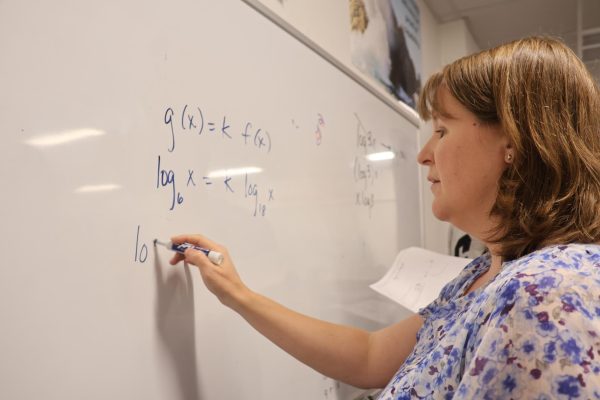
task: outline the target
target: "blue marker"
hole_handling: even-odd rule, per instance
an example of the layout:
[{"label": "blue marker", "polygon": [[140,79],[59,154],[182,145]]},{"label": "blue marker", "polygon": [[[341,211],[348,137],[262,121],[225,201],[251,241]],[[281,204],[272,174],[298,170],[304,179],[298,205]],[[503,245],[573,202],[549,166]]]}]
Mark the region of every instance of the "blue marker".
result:
[{"label": "blue marker", "polygon": [[154,242],[155,247],[158,244],[164,246],[170,250],[175,251],[182,254],[189,248],[199,251],[203,252],[209,259],[212,263],[216,265],[220,265],[224,258],[222,254],[218,252],[200,247],[189,243],[175,244],[170,241],[165,243],[155,239]]}]

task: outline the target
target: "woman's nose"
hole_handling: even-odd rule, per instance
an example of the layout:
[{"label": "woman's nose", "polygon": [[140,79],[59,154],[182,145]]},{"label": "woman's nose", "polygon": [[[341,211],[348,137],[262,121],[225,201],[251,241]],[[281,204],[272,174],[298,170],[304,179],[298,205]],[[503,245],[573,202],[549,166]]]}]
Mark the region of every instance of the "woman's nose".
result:
[{"label": "woman's nose", "polygon": [[433,158],[433,144],[434,136],[432,135],[422,148],[418,154],[417,159],[418,163],[422,165],[426,165],[427,166],[433,164],[434,159]]}]

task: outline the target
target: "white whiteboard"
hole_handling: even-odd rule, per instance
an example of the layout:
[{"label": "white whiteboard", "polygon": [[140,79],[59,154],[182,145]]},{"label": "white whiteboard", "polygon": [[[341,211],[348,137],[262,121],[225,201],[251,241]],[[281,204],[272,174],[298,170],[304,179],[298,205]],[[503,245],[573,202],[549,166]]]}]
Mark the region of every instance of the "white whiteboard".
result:
[{"label": "white whiteboard", "polygon": [[[7,399],[306,399],[342,399],[354,395],[352,388],[336,384],[297,362],[261,337],[208,293],[195,270],[168,266],[168,252],[151,248],[152,240],[183,232],[201,232],[228,246],[244,281],[252,288],[303,313],[372,330],[401,318],[405,313],[367,288],[383,274],[401,248],[420,244],[416,127],[284,31],[241,1],[28,1],[6,0],[0,2],[0,180],[3,186],[1,201],[0,328],[0,398]],[[367,161],[365,155],[389,150],[397,155],[392,161]],[[235,175],[235,169],[252,167],[261,172]]]}]

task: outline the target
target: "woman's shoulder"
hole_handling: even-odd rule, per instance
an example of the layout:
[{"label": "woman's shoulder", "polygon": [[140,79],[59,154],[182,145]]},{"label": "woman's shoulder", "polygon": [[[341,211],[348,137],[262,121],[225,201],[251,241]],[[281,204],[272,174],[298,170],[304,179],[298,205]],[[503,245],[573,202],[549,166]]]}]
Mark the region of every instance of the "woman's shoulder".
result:
[{"label": "woman's shoulder", "polygon": [[559,277],[577,278],[578,276],[585,277],[600,277],[600,245],[592,244],[568,244],[549,246],[535,251],[518,259],[505,263],[499,276],[500,280],[522,279],[527,278],[528,281],[534,282],[542,280],[547,280],[548,277]]},{"label": "woman's shoulder", "polygon": [[536,309],[536,314],[540,312],[541,307],[548,311],[557,307],[566,311],[577,308],[572,303],[576,301],[578,305],[577,310],[600,319],[600,298],[597,294],[600,290],[600,246],[586,244],[552,245],[505,264],[501,272],[487,290],[489,296],[495,299],[494,306],[496,316],[508,315],[515,312],[529,314],[528,310]]}]

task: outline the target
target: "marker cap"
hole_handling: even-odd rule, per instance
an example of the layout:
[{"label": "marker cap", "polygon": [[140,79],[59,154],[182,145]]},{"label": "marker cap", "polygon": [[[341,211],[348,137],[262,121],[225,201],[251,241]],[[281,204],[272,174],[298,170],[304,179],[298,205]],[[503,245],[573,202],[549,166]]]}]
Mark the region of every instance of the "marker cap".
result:
[{"label": "marker cap", "polygon": [[209,251],[209,252],[207,255],[207,256],[211,262],[217,265],[219,265],[223,262],[224,258],[222,254],[214,251]]}]

